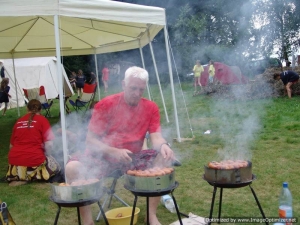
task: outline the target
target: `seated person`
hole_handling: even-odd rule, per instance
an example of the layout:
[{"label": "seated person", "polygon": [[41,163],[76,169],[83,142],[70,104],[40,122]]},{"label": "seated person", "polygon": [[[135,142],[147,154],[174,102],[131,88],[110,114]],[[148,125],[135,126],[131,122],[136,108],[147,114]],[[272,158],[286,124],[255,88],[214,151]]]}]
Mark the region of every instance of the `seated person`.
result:
[{"label": "seated person", "polygon": [[10,149],[8,155],[8,160],[9,164],[6,176],[6,180],[10,182],[9,185],[14,186],[25,184],[29,181],[33,181],[37,180],[48,181],[53,176],[60,172],[60,166],[52,156],[50,156],[52,149],[52,141],[54,138],[50,124],[46,118],[40,114],[42,106],[38,100],[32,98],[27,105],[27,114],[17,120],[13,128],[10,143]]},{"label": "seated person", "polygon": [[86,77],[85,83],[89,84],[93,84],[96,83],[96,75],[92,72],[90,72]]},{"label": "seated person", "polygon": [[[143,170],[155,166],[164,167],[171,166],[174,160],[174,154],[166,141],[162,136],[160,126],[160,116],[158,106],[153,102],[142,97],[148,81],[148,72],[142,68],[136,67],[131,67],[125,71],[125,78],[122,82],[124,92],[118,93],[107,97],[101,100],[95,105],[88,128],[86,143],[86,149],[84,155],[73,156],[66,166],[65,171],[68,184],[80,179],[95,178],[100,178],[112,173],[115,169],[121,169],[124,173],[129,169],[139,169]],[[151,197],[149,200],[149,220],[151,225],[161,225],[155,213],[161,197]],[[80,207],[80,212],[85,225],[93,225],[94,223],[90,206]],[[148,132],[153,149],[149,150],[142,150],[144,139],[147,132]]]}]

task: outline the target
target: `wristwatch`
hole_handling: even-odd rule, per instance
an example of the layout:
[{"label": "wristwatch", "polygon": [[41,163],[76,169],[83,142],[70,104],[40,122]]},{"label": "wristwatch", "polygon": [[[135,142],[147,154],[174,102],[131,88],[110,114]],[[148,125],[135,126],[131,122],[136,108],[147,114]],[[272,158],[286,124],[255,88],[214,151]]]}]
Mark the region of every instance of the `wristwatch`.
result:
[{"label": "wristwatch", "polygon": [[161,147],[165,144],[169,146],[170,148],[171,146],[171,144],[167,142],[163,143],[162,143],[160,147],[161,150]]}]

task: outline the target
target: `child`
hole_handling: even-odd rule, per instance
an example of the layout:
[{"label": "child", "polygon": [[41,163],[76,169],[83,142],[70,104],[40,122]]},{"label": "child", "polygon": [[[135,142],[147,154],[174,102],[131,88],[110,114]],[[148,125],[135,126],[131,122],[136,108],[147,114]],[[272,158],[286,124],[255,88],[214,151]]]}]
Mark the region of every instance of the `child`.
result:
[{"label": "child", "polygon": [[85,77],[82,71],[83,70],[79,70],[76,78],[76,83],[77,93],[78,97],[80,97],[83,91],[84,81],[85,83]]},{"label": "child", "polygon": [[0,109],[1,107],[3,102],[5,103],[5,107],[4,107],[2,115],[5,116],[5,115],[9,101],[9,98],[12,96],[10,95],[9,94],[10,87],[8,86],[9,82],[9,79],[7,78],[3,78],[0,85]]},{"label": "child", "polygon": [[75,92],[76,88],[76,76],[77,76],[75,72],[73,71],[69,77],[69,81],[71,85]]},{"label": "child", "polygon": [[214,63],[211,59],[209,63],[209,68],[208,73],[209,71],[209,83],[214,84],[215,82],[215,70]]}]

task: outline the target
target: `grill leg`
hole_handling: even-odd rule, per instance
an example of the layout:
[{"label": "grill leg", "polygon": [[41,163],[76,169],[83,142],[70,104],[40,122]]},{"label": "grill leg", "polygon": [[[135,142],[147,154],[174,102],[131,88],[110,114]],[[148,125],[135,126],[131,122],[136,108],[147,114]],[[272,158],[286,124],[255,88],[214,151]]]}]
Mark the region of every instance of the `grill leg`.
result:
[{"label": "grill leg", "polygon": [[147,225],[150,225],[149,218],[149,199],[148,195],[146,199],[147,203],[147,207],[146,205],[147,209]]},{"label": "grill leg", "polygon": [[212,199],[210,212],[208,225],[212,224],[211,223],[212,216],[214,205],[215,198],[217,190],[217,188],[218,187],[214,186],[213,195]]},{"label": "grill leg", "polygon": [[177,214],[180,224],[181,225],[183,225],[180,214],[176,200],[174,196],[173,197],[173,192],[171,192],[171,194],[173,201],[175,205],[175,207]]},{"label": "grill leg", "polygon": [[99,214],[101,213],[103,215],[103,219],[104,219],[106,225],[110,225],[109,224],[104,211],[99,201],[97,202],[100,209],[100,213]]},{"label": "grill leg", "polygon": [[[137,200],[138,197],[135,195],[134,203],[133,206],[131,220],[130,225],[133,225],[133,222],[135,211]],[[148,202],[148,197],[147,199],[147,204]],[[148,207],[147,208],[148,210]]]},{"label": "grill leg", "polygon": [[57,214],[56,215],[54,225],[57,225],[57,223],[59,216],[61,208],[62,207],[58,206]]},{"label": "grill leg", "polygon": [[[263,218],[266,219],[265,215],[262,208],[256,195],[253,188],[252,188],[250,184],[249,185],[249,186],[254,197],[261,213]],[[266,222],[267,225],[270,223]]]},{"label": "grill leg", "polygon": [[222,202],[222,198],[223,188],[220,188],[220,195],[219,206],[219,210],[218,219],[219,219],[218,223],[220,223],[221,214]]},{"label": "grill leg", "polygon": [[80,225],[81,225],[81,221],[80,214],[79,207],[76,207],[77,209],[78,223]]}]

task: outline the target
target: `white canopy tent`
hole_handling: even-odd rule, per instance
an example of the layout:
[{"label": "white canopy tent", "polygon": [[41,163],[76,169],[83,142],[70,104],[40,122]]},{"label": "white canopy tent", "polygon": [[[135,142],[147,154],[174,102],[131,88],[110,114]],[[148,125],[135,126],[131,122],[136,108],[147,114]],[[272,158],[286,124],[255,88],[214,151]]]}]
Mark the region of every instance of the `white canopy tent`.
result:
[{"label": "white canopy tent", "polygon": [[[180,141],[179,125],[178,121],[172,71],[166,22],[165,10],[161,8],[145,6],[105,0],[1,0],[0,28],[0,58],[13,58],[30,57],[51,56],[56,55],[58,66],[61,65],[61,56],[93,54],[97,63],[97,58],[96,54],[120,51],[139,48],[141,53],[142,62],[144,63],[142,49],[145,45],[149,44],[153,60],[155,60],[151,42],[160,30],[164,29],[168,65],[172,92],[177,136],[177,140]],[[63,94],[62,82],[59,82],[61,121],[64,154],[67,151]],[[158,84],[160,84],[158,72],[155,63],[154,64]],[[61,71],[58,69],[58,76],[62,78]],[[65,163],[67,159],[67,154],[65,154]],[[96,64],[96,73],[98,73]]]},{"label": "white canopy tent", "polygon": [[[12,59],[7,59],[1,60],[5,69],[5,76],[9,78],[10,82],[10,91],[11,97],[9,101],[10,103],[10,108],[15,108],[19,102],[18,106],[21,107],[25,105],[24,97],[23,92],[23,88],[27,89],[38,88],[41,86],[45,86],[45,92],[47,99],[52,99],[56,98],[59,94],[58,85],[57,66],[55,57],[40,57],[36,58],[23,58],[14,60],[14,66]],[[70,84],[64,67],[60,67],[62,68],[62,74],[64,78],[64,90],[65,94],[71,95],[73,94],[73,90]],[[14,75],[14,70],[16,74]]]}]

